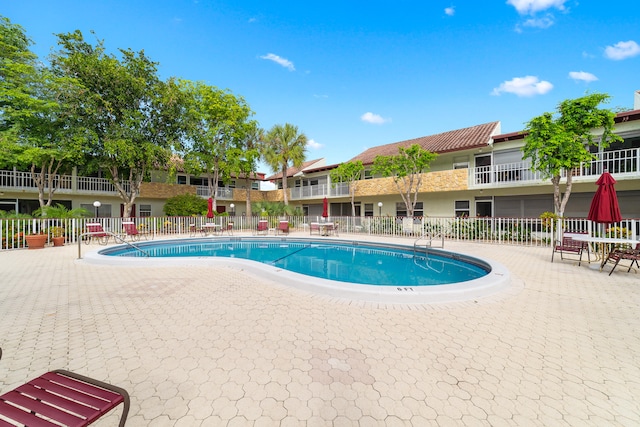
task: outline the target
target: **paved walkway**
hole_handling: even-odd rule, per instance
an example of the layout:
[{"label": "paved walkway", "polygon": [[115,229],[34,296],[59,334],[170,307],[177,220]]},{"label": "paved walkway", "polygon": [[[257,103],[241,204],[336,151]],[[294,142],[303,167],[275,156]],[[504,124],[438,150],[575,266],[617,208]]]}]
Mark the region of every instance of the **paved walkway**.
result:
[{"label": "paved walkway", "polygon": [[[133,401],[127,426],[639,426],[640,418],[640,275],[619,269],[611,276],[572,262],[550,262],[550,249],[446,242],[446,249],[492,258],[509,267],[515,286],[502,294],[463,303],[392,306],[351,302],[302,292],[235,269],[200,266],[170,267],[115,267],[90,265],[77,261],[77,246],[0,252],[0,345],[5,353],[0,363],[0,391],[6,391],[50,369],[65,368],[127,388]],[[118,409],[97,425],[115,425]]]}]

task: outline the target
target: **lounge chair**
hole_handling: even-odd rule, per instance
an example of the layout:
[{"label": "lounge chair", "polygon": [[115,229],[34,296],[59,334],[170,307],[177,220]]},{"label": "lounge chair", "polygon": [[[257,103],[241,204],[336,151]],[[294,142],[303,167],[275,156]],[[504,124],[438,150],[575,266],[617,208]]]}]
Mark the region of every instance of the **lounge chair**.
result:
[{"label": "lounge chair", "polygon": [[[120,419],[119,426],[124,427],[130,406],[130,399],[126,390],[113,385],[65,370],[55,370],[44,374],[0,396],[0,426],[12,426],[16,425],[4,420],[9,420],[20,425],[35,426],[54,426],[58,425],[80,427],[90,425],[119,405],[123,403],[123,411]],[[0,348],[0,359],[3,354]]]},{"label": "lounge chair", "polygon": [[85,243],[89,244],[95,238],[100,244],[105,245],[107,244],[110,236],[103,228],[101,223],[87,223],[86,226],[88,237],[85,242]]},{"label": "lounge chair", "polygon": [[603,266],[611,261],[614,264],[609,274],[610,276],[619,264],[621,260],[630,260],[631,262],[629,265],[627,272],[630,272],[634,264],[640,269],[640,243],[634,249],[622,248],[615,247],[608,255],[607,258],[603,263]]},{"label": "lounge chair", "polygon": [[567,253],[578,257],[578,266],[581,266],[582,254],[586,251],[589,263],[591,262],[590,257],[589,244],[585,241],[579,241],[572,238],[572,235],[579,234],[587,234],[585,233],[564,233],[561,242],[557,241],[553,249],[551,262],[553,262],[555,252],[559,252],[562,260]]},{"label": "lounge chair", "polygon": [[257,226],[256,230],[256,234],[260,235],[261,234],[267,235],[268,233],[269,228],[268,227],[268,221],[266,220],[259,220]]},{"label": "lounge chair", "polygon": [[288,221],[284,220],[283,220],[279,222],[278,230],[277,228],[276,233],[278,234],[289,234],[289,225]]},{"label": "lounge chair", "polygon": [[133,241],[139,241],[142,236],[145,240],[147,240],[147,233],[141,233],[137,228],[134,222],[126,222],[122,222],[123,229],[127,237],[128,237]]},{"label": "lounge chair", "polygon": [[316,222],[317,223],[312,222],[310,225],[310,235],[313,235],[315,231],[319,236],[321,233],[320,228],[320,224]]},{"label": "lounge chair", "polygon": [[228,235],[233,235],[234,222],[232,221],[231,221],[227,223],[226,231]]}]

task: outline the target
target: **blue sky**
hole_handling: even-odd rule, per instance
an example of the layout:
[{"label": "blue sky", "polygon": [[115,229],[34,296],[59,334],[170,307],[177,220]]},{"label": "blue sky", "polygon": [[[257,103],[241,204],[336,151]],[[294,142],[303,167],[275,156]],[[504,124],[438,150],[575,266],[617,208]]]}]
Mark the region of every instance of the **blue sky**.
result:
[{"label": "blue sky", "polygon": [[55,45],[55,34],[80,29],[90,41],[92,29],[110,51],[120,48],[142,50],[158,64],[162,78],[174,76],[225,88],[245,98],[263,128],[286,122],[296,125],[310,140],[307,159],[326,158],[328,165],[345,161],[370,147],[500,120],[503,133],[520,131],[528,120],[547,111],[553,111],[561,100],[582,96],[587,91],[608,92],[613,98],[609,108],[633,109],[633,91],[640,90],[640,1],[624,0],[607,3],[590,0],[385,1],[325,0],[321,2],[238,0],[77,0],[0,0],[0,13],[24,28],[35,44],[32,48],[43,60]]}]

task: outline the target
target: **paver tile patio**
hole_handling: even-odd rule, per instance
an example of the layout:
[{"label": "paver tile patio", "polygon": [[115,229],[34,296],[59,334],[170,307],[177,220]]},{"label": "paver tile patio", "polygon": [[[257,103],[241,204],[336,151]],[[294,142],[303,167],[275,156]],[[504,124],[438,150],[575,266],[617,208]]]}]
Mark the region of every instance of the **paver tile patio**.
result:
[{"label": "paver tile patio", "polygon": [[[0,365],[0,393],[10,389],[46,371],[59,368],[73,370],[127,388],[133,400],[127,426],[485,426],[575,426],[640,425],[640,275],[617,269],[611,276],[575,262],[550,262],[550,248],[446,242],[446,249],[494,259],[511,270],[513,287],[499,294],[462,303],[398,305],[357,302],[303,292],[235,268],[188,265],[177,267],[120,267],[92,265],[76,260],[76,246],[0,252],[0,344],[4,353]],[[118,410],[95,425],[114,425],[119,415]]]}]

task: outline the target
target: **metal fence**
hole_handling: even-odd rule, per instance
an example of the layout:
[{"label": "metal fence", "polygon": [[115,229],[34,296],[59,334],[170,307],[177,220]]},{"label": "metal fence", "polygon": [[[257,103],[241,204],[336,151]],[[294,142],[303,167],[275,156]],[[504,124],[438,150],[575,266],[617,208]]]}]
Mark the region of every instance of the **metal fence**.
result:
[{"label": "metal fence", "polygon": [[206,223],[217,223],[222,230],[226,230],[229,222],[233,222],[234,233],[251,234],[256,232],[259,220],[267,219],[270,231],[274,234],[281,219],[287,219],[292,233],[301,234],[310,234],[310,223],[326,221],[334,223],[340,236],[356,238],[363,235],[382,237],[407,238],[409,243],[418,238],[447,241],[464,241],[484,243],[550,247],[557,237],[557,230],[588,233],[593,236],[604,236],[638,240],[640,236],[640,219],[626,219],[618,223],[606,225],[598,224],[583,218],[567,218],[556,221],[534,218],[498,218],[440,217],[406,218],[384,216],[368,217],[333,217],[327,218],[302,216],[280,217],[236,216],[218,215],[212,219],[204,217],[159,217],[62,219],[48,218],[26,219],[0,219],[1,250],[21,249],[26,247],[25,235],[41,233],[48,235],[50,241],[55,232],[63,229],[66,243],[75,243],[81,234],[86,233],[86,224],[100,222],[104,230],[116,234],[123,234],[122,221],[133,221],[138,229],[153,238],[159,238],[180,235],[194,235],[193,230],[201,230]]}]

